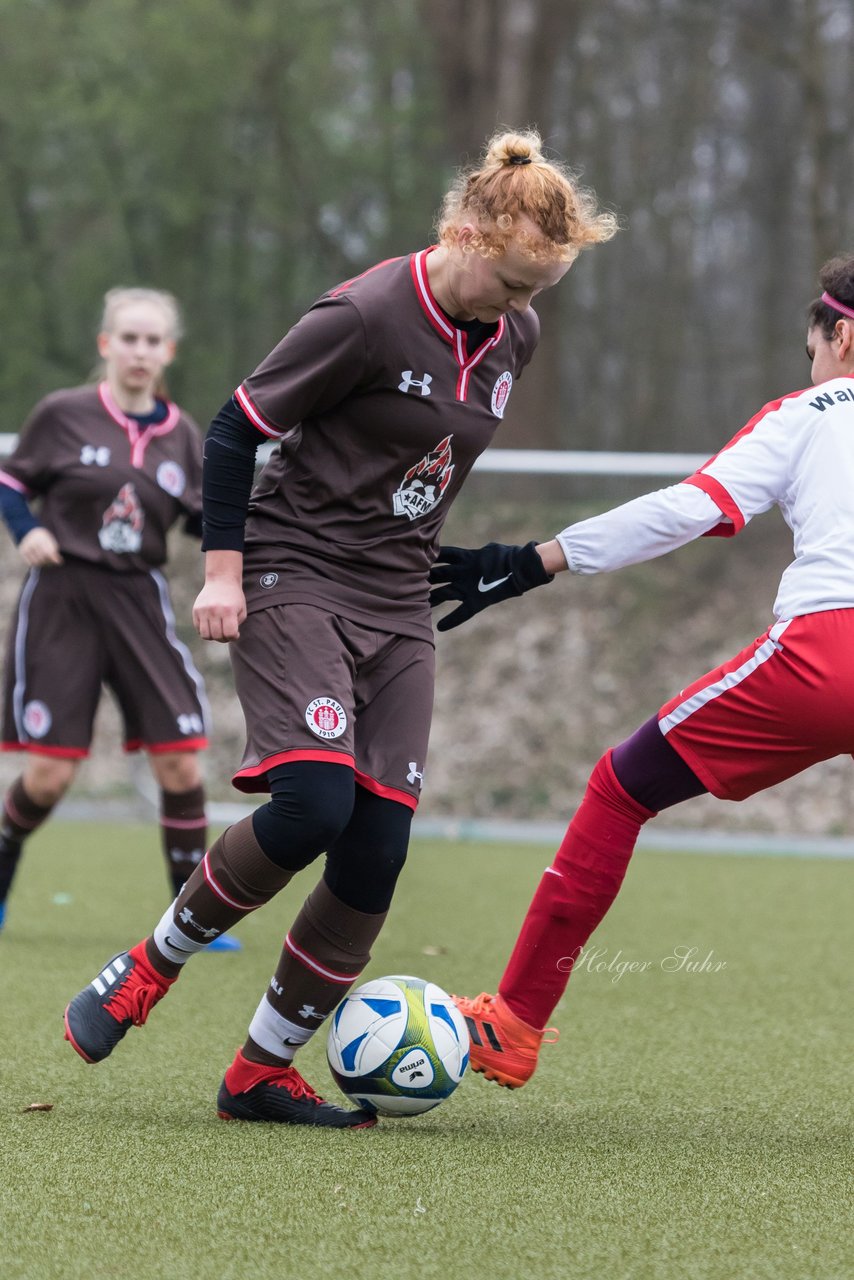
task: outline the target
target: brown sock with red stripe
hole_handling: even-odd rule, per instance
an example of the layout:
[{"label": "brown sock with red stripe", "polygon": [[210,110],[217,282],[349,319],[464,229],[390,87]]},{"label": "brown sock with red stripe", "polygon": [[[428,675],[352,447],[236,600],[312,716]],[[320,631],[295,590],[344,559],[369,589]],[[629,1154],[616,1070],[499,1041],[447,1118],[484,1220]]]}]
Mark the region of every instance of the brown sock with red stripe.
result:
[{"label": "brown sock with red stripe", "polygon": [[10,786],[4,799],[0,829],[0,902],[5,901],[20,860],[24,840],[46,820],[54,806],[42,806],[35,803],[29,796],[24,787],[22,778],[18,777]]},{"label": "brown sock with red stripe", "polygon": [[205,853],[207,837],[207,822],[205,810],[205,791],[201,785],[182,792],[169,792],[161,789],[161,804],[160,821],[162,842],[170,881],[175,897],[179,894]]},{"label": "brown sock with red stripe", "polygon": [[191,875],[180,894],[167,910],[151,936],[145,941],[146,955],[153,968],[166,977],[175,977],[190,956],[204,950],[215,938],[273,897],[289,882],[293,874],[272,862],[262,850],[254,836],[251,815],[228,828],[214,843]]},{"label": "brown sock with red stripe", "polygon": [[367,914],[349,907],[331,892],[322,879],[306,900],[287,936],[275,975],[253,1018],[243,1052],[247,1060],[271,1065],[291,1060],[297,1047],[307,1042],[352,986],[370,960],[370,950],[384,923],[387,913]]}]

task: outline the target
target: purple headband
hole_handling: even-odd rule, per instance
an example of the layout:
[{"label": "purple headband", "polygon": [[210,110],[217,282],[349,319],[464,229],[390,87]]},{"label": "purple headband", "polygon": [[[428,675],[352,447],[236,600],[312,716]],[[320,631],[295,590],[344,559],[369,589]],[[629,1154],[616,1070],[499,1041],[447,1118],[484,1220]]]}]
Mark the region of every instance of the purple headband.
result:
[{"label": "purple headband", "polygon": [[821,301],[847,317],[854,319],[854,309],[840,302],[824,291],[821,296]]}]

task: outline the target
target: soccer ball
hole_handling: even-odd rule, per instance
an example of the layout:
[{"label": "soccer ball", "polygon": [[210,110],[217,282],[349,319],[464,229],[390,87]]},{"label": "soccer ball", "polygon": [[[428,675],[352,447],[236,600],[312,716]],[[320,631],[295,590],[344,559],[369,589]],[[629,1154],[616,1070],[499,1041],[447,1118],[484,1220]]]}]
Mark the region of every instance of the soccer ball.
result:
[{"label": "soccer ball", "polygon": [[469,1041],[466,1023],[448,994],[437,985],[412,976],[392,975],[366,982],[349,993],[333,1013],[327,1044],[327,1055],[332,1075],[342,1091],[361,1108],[385,1116],[418,1115],[435,1107],[457,1088],[468,1065]]}]

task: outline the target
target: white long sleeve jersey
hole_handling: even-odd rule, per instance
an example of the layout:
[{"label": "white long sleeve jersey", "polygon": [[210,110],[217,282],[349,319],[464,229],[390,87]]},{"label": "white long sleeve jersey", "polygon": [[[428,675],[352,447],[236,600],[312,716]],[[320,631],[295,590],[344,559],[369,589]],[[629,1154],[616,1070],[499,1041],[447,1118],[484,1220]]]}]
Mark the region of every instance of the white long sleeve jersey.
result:
[{"label": "white long sleeve jersey", "polygon": [[643,496],[603,514],[567,527],[557,537],[572,572],[589,575],[652,559],[703,535],[729,536],[739,532],[752,517],[778,505],[793,534],[795,557],[782,576],[773,610],[780,620],[829,609],[854,607],[854,377],[838,377],[813,388],[797,391],[765,405],[725,447],[685,481]]}]

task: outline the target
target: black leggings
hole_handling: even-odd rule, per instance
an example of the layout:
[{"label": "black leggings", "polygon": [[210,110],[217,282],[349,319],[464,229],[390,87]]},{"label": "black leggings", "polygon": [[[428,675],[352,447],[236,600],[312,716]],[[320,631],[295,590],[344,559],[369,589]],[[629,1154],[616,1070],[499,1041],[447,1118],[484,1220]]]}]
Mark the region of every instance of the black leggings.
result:
[{"label": "black leggings", "polygon": [[373,915],[387,910],[407,855],[412,813],[406,805],[375,795],[356,783],[353,771],[349,766],[323,762],[295,762],[278,765],[267,774],[272,799],[253,813],[253,831],[265,855],[283,869],[297,872],[312,863],[325,850],[327,855],[323,878],[332,893],[351,908]]}]

